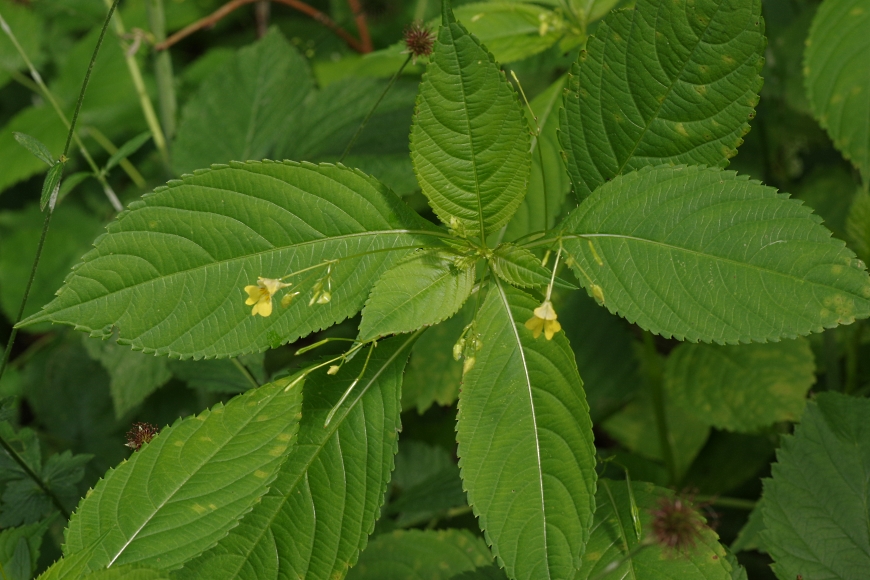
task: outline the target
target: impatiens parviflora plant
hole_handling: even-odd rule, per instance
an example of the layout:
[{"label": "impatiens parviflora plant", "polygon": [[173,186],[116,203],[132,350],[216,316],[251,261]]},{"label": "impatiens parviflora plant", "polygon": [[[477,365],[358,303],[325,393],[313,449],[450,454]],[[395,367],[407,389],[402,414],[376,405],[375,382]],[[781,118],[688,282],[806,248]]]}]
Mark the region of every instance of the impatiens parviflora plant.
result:
[{"label": "impatiens parviflora plant", "polygon": [[[421,218],[376,178],[342,165],[263,161],[214,165],[157,188],[117,216],[48,305],[22,323],[57,322],[152,353],[186,359],[233,357],[284,345],[360,313],[359,334],[348,351],[173,426],[104,478],[81,503],[70,521],[61,568],[92,570],[126,564],[161,569],[183,578],[343,577],[357,561],[380,512],[396,451],[402,373],[409,350],[423,329],[451,318],[470,300],[473,318],[458,337],[452,354],[464,360],[456,436],[464,490],[498,565],[511,579],[594,578],[603,569],[623,569],[634,545],[651,543],[642,537],[663,491],[643,483],[598,486],[592,425],[577,364],[562,328],[585,323],[558,317],[554,287],[573,287],[557,273],[565,265],[598,303],[650,332],[680,340],[733,344],[791,339],[870,316],[870,279],[862,262],[826,229],[808,207],[760,183],[723,169],[741,144],[758,99],[765,38],[759,0],[638,0],[635,9],[614,12],[602,21],[573,66],[562,93],[558,138],[579,206],[551,228],[546,192],[528,199],[533,150],[544,139],[494,58],[454,17],[448,2],[418,97],[409,145],[417,181],[442,226]],[[699,549],[687,560],[646,551],[635,568],[640,579],[677,570],[685,578],[731,578],[732,565],[712,530],[697,528]],[[163,469],[197,460],[196,486],[184,484],[155,505],[137,486],[160,485]],[[246,474],[232,494],[207,475],[227,466]],[[543,217],[542,229],[508,227],[522,205]],[[206,440],[197,435],[200,423],[215,430]],[[172,538],[183,531],[189,541],[178,547]],[[250,428],[261,420],[272,429]]]}]

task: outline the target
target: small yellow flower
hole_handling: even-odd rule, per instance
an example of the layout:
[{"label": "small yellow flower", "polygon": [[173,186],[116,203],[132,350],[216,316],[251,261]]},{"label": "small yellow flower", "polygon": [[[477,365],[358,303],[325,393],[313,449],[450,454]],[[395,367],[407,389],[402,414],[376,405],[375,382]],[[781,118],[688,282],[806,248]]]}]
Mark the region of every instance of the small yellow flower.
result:
[{"label": "small yellow flower", "polygon": [[291,286],[289,283],[284,283],[277,279],[272,279],[259,277],[256,285],[248,285],[243,289],[248,293],[248,297],[246,301],[246,305],[253,305],[252,315],[259,314],[264,317],[268,317],[272,312],[272,297],[281,289]]},{"label": "small yellow flower", "polygon": [[534,310],[534,316],[525,322],[525,327],[532,331],[535,339],[537,339],[543,331],[547,340],[551,340],[555,334],[561,330],[561,326],[557,320],[557,315],[550,301],[546,299],[539,307]]}]

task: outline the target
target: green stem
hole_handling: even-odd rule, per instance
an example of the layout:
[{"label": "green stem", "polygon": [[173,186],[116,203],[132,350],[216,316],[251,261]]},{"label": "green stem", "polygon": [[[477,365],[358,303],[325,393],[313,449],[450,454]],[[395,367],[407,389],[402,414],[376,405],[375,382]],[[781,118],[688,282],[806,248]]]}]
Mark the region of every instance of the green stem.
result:
[{"label": "green stem", "polygon": [[408,56],[396,73],[392,77],[388,84],[380,96],[374,104],[354,134],[338,161],[340,163],[344,160],[375,111],[409,62],[411,61],[413,54]]},{"label": "green stem", "polygon": [[259,388],[260,384],[256,380],[251,373],[244,364],[239,361],[236,357],[230,359],[232,362],[239,370],[251,384],[253,388]]},{"label": "green stem", "polygon": [[653,335],[648,331],[643,331],[643,338],[645,357],[645,365],[646,377],[651,396],[661,454],[668,471],[671,485],[677,482],[677,470],[669,433],[665,403],[665,396],[663,384],[660,357],[656,349]]},{"label": "green stem", "polygon": [[[94,127],[83,127],[82,132],[86,135],[90,136],[107,152],[113,156],[119,149],[103,133]],[[144,178],[127,158],[120,159],[119,165],[127,174],[137,187],[144,188],[146,183]]]},{"label": "green stem", "polygon": [[[53,212],[50,208],[45,219],[30,275],[18,313],[0,365],[0,380],[5,372],[18,329],[14,327],[21,321],[41,256]],[[110,7],[92,56],[84,79],[69,130],[63,157],[67,155],[75,130],[75,126],[78,116],[89,81],[91,72],[106,32],[110,20],[120,0],[114,0]],[[46,494],[65,517],[69,520],[70,515],[64,508],[59,499],[19,455],[4,438],[0,437],[0,444],[24,471]],[[7,35],[14,39],[10,29],[0,15],[0,24]],[[37,72],[35,79],[38,83],[42,81]],[[31,71],[35,72],[31,65]]]},{"label": "green stem", "polygon": [[[155,54],[154,59],[155,76],[157,85],[161,125],[167,140],[171,140],[175,134],[176,126],[177,102],[171,57],[168,51],[160,51]],[[163,0],[149,0],[147,4],[149,23],[156,45],[166,40],[165,14]]]},{"label": "green stem", "polygon": [[[52,106],[58,116],[67,128],[69,132],[63,156],[67,157],[70,145],[70,134],[74,140],[79,150],[91,169],[96,179],[100,182],[107,197],[116,211],[121,212],[123,208],[115,193],[102,174],[78,135],[74,130],[81,103],[81,93],[72,124],[67,118],[54,95],[45,84],[41,76],[11,30],[0,13],[0,27],[7,35],[26,64],[33,79],[42,95]],[[88,82],[94,61],[90,62],[85,79],[85,85]],[[101,45],[105,32],[105,27],[100,36],[97,47]]]},{"label": "green stem", "polygon": [[846,356],[846,376],[844,390],[845,394],[853,394],[857,386],[858,376],[858,353],[862,340],[864,325],[862,321],[855,321],[853,332],[847,345]]},{"label": "green stem", "polygon": [[[165,137],[146,89],[139,66],[134,55],[124,50],[126,64],[138,96],[145,120],[152,134],[152,138],[167,169],[169,168],[169,156]],[[115,32],[121,39],[125,36],[126,30],[120,15],[116,13],[114,21]],[[113,0],[104,0],[107,7]]]}]

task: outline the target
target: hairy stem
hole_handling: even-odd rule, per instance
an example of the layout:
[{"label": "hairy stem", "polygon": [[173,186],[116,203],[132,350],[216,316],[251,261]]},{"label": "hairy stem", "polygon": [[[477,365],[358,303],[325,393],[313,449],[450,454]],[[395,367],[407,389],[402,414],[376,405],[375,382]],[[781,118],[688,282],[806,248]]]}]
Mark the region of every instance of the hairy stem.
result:
[{"label": "hairy stem", "polygon": [[364,119],[352,137],[341,156],[339,160],[339,164],[343,161],[352,148],[359,136],[362,132],[373,114],[401,74],[404,69],[411,60],[413,55],[409,55],[397,71],[392,77],[380,96],[369,111]]},{"label": "hairy stem", "polygon": [[[53,212],[50,208],[46,216],[31,271],[17,316],[0,365],[0,380],[6,369],[18,330],[15,326],[21,321],[41,256]],[[62,158],[66,158],[75,131],[75,127],[93,67],[100,49],[111,18],[120,0],[114,0],[110,6],[81,87],[75,110],[69,128],[68,136]],[[4,438],[0,437],[0,444],[22,469],[46,494],[68,520],[71,515],[64,508],[59,499],[46,484],[30,467]],[[0,18],[3,29],[13,38],[7,24]],[[35,80],[41,83],[41,79],[37,73]],[[30,64],[32,73],[36,71]]]}]

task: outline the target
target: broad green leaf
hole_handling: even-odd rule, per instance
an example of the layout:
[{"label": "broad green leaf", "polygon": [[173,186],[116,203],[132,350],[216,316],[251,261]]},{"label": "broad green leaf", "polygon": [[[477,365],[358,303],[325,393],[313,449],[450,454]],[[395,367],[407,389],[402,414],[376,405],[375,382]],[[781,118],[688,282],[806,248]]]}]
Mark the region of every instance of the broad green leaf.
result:
[{"label": "broad green leaf", "polygon": [[870,25],[870,3],[866,0],[827,0],[820,7],[813,21],[807,41],[804,63],[804,71],[807,94],[812,108],[821,125],[828,131],[835,145],[860,171],[865,181],[870,180],[870,100],[866,97],[870,89],[870,36],[866,33]]},{"label": "broad green leaf", "polygon": [[411,157],[420,186],[439,218],[448,225],[454,218],[471,235],[483,239],[509,221],[525,195],[530,165],[529,132],[515,92],[494,60],[483,45],[456,21],[445,0],[442,19],[434,51],[420,87],[411,135]]},{"label": "broad green leaf", "polygon": [[[569,27],[563,16],[533,3],[508,2],[480,2],[456,6],[455,18],[490,51],[498,62],[507,63],[524,59],[539,53],[553,46],[565,33]],[[433,23],[433,28],[437,28],[437,23]]]},{"label": "broad green leaf", "polygon": [[671,352],[667,362],[664,379],[666,389],[673,403],[708,424],[719,429],[748,432],[781,421],[798,421],[804,409],[806,393],[815,382],[815,366],[813,354],[806,338],[775,343],[726,346],[703,344],[683,344]]},{"label": "broad green leaf", "polygon": [[14,528],[6,528],[0,532],[0,569],[5,573],[4,580],[30,580],[35,572],[42,542],[50,520],[46,519],[40,522]]},{"label": "broad green leaf", "polygon": [[[90,211],[86,211],[74,204],[63,204],[55,210],[45,242],[40,262],[24,313],[26,317],[37,312],[41,306],[51,300],[69,270],[91,247],[91,241],[101,233],[103,225]],[[29,278],[45,218],[35,203],[20,211],[0,212],[0,306],[9,320],[15,320]],[[43,325],[35,331],[46,330],[47,325]]]},{"label": "broad green leaf", "polygon": [[129,565],[124,565],[107,569],[98,570],[82,577],[82,580],[169,580],[169,576],[167,572],[155,568],[143,567],[133,564]]},{"label": "broad green leaf", "polygon": [[[364,78],[346,78],[319,91],[311,91],[276,146],[276,158],[302,160],[314,162],[334,162],[339,160],[362,122],[372,109],[389,81]],[[399,195],[407,195],[419,189],[409,157],[408,139],[418,86],[417,82],[399,79],[380,102],[343,162],[346,166],[358,168],[375,176]],[[395,65],[388,74],[393,74],[399,65]]]},{"label": "broad green leaf", "polygon": [[363,311],[358,339],[363,342],[391,334],[410,332],[419,328],[436,324],[454,315],[459,310],[470,294],[475,280],[474,263],[461,263],[462,257],[442,250],[424,250],[415,252],[384,273],[375,284]]},{"label": "broad green leaf", "polygon": [[[504,239],[514,240],[533,232],[552,228],[564,205],[571,187],[571,182],[566,171],[558,136],[559,122],[559,113],[566,80],[564,75],[531,101],[530,105],[537,119],[537,125],[541,130],[541,136],[532,138],[531,149],[531,167],[527,193],[507,227]],[[537,126],[526,108],[526,115],[531,127]]]},{"label": "broad green leaf", "polygon": [[[333,324],[360,311],[377,277],[413,248],[431,244],[436,230],[415,214],[379,182],[359,172],[329,165],[266,162],[262,163],[234,163],[177,180],[134,203],[117,218],[69,276],[56,299],[22,324],[46,321],[68,324],[105,338],[117,327],[121,344],[131,344],[136,349],[187,358],[235,356],[278,346]],[[291,290],[304,293],[285,310],[276,303],[271,317],[252,316],[244,286],[256,283],[258,277],[276,278],[335,259],[331,272],[332,296],[330,303],[308,306],[310,289],[326,274],[325,266],[294,278]]]},{"label": "broad green leaf", "polygon": [[[592,534],[587,545],[583,566],[577,577],[584,580],[595,578],[613,564],[618,564],[607,576],[615,578],[630,578],[634,580],[659,580],[665,578],[684,580],[732,580],[732,569],[726,558],[726,551],[719,542],[716,533],[707,527],[702,528],[695,539],[695,547],[683,554],[675,554],[668,549],[656,544],[628,555],[646,537],[639,541],[634,529],[627,482],[601,479],[596,496],[596,509]],[[659,500],[673,500],[673,491],[642,482],[632,482],[632,490],[643,532],[648,534],[652,524],[651,510],[659,509]]]},{"label": "broad green leaf", "polygon": [[483,343],[475,365],[465,376],[459,402],[457,437],[460,465],[468,499],[495,554],[512,579],[571,578],[576,573],[590,529],[596,476],[593,436],[582,384],[568,342],[560,332],[549,342],[543,336],[536,340],[524,325],[539,304],[528,295],[495,279],[477,317],[477,330]]},{"label": "broad green leaf", "polygon": [[793,580],[798,574],[806,578],[833,578],[848,580],[865,578],[870,565],[870,518],[867,508],[870,498],[867,476],[870,466],[870,400],[829,392],[820,394],[808,404],[801,423],[796,428],[793,435],[785,436],[777,453],[777,462],[772,467],[772,478],[765,480],[762,511],[765,529],[761,534],[762,542],[774,561],[773,568],[780,580]]},{"label": "broad green leaf", "polygon": [[577,291],[567,296],[564,303],[556,302],[557,311],[565,333],[572,347],[580,374],[584,381],[584,388],[593,423],[597,423],[612,414],[629,401],[641,383],[637,358],[634,352],[634,339],[625,321],[611,314],[597,304],[595,300]]},{"label": "broad green leaf", "polygon": [[241,49],[230,63],[215,71],[202,82],[197,93],[184,108],[176,139],[173,145],[173,167],[178,174],[188,173],[211,164],[233,161],[258,160],[271,155],[306,96],[313,88],[313,81],[305,59],[287,41],[277,29],[272,29],[266,36],[255,44]]},{"label": "broad green leaf", "polygon": [[86,338],[84,343],[90,357],[100,362],[110,376],[110,388],[116,417],[120,419],[130,410],[138,405],[149,395],[172,378],[166,359],[131,350],[114,342]]},{"label": "broad green leaf", "polygon": [[269,491],[249,515],[214,548],[186,564],[178,576],[179,580],[198,578],[266,580],[292,578],[311,580],[342,578],[366,544],[380,511],[397,447],[397,434],[401,426],[399,401],[403,368],[415,335],[380,340],[369,362],[366,373],[328,425],[324,427],[326,417],[361,370],[365,357],[363,352],[344,366],[334,378],[322,370],[309,376],[305,385],[299,440]]},{"label": "broad green leaf", "polygon": [[13,135],[16,141],[29,151],[38,159],[50,166],[55,166],[55,160],[48,148],[40,141],[34,137],[20,132],[13,132]]},{"label": "broad green leaf", "polygon": [[726,343],[775,341],[815,332],[870,316],[870,281],[862,263],[824,228],[810,209],[770,188],[727,171],[683,166],[651,168],[621,176],[601,187],[564,221],[561,230],[579,237],[564,240],[564,246],[577,261],[575,269],[582,284],[589,287],[588,277],[602,288],[607,308],[652,332],[681,340]]},{"label": "broad green leaf", "polygon": [[128,460],[109,472],[80,503],[67,528],[64,549],[65,556],[88,550],[98,544],[88,562],[90,571],[121,564],[136,563],[167,570],[175,568],[212,546],[246,514],[266,491],[295,441],[302,398],[302,386],[288,378],[251,391],[232,400],[225,406],[219,404],[197,415],[177,422],[163,431]]},{"label": "broad green leaf", "polygon": [[[648,387],[642,384],[640,390],[632,401],[604,421],[601,426],[609,437],[619,442],[628,449],[646,458],[663,461],[664,455],[661,449],[652,399]],[[693,415],[674,405],[672,401],[666,398],[665,407],[668,429],[668,436],[675,463],[676,476],[679,480],[687,471],[707,440],[711,429]]]},{"label": "broad green leaf", "polygon": [[416,407],[418,414],[422,414],[434,404],[442,406],[452,405],[457,399],[462,379],[462,363],[453,359],[452,350],[466,325],[471,322],[475,299],[468,300],[460,312],[442,323],[427,329],[413,347],[403,382],[402,395],[402,406],[404,411]]},{"label": "broad green leaf", "polygon": [[638,0],[635,10],[615,11],[602,21],[572,69],[561,118],[560,139],[567,155],[568,169],[577,195],[581,200],[605,182],[621,174],[653,164],[702,164],[725,167],[748,131],[762,81],[760,76],[765,42],[760,0],[700,0],[696,1]]},{"label": "broad green leaf", "polygon": [[484,541],[466,530],[448,529],[444,530],[420,530],[398,531],[376,536],[361,555],[358,564],[348,572],[347,580],[449,580],[456,574],[486,566],[492,562],[492,556]]},{"label": "broad green leaf", "polygon": [[870,193],[866,192],[860,192],[855,196],[846,221],[846,230],[849,238],[852,244],[851,246],[859,257],[866,262],[870,261]]},{"label": "broad green leaf", "polygon": [[741,566],[735,555],[726,549],[726,560],[731,567],[731,580],[748,580],[747,570],[742,565]]},{"label": "broad green leaf", "polygon": [[[89,572],[88,566],[88,562],[98,546],[96,543],[89,548],[73,555],[60,558],[38,577],[38,580],[78,580]],[[106,537],[109,532],[106,532],[101,539]]]},{"label": "broad green leaf", "polygon": [[493,565],[471,571],[464,572],[454,576],[449,580],[507,580],[507,577],[502,569],[499,568],[495,565]]},{"label": "broad green leaf", "polygon": [[151,132],[143,132],[124,143],[109,159],[106,163],[104,171],[108,171],[123,160],[137,151],[151,138]]},{"label": "broad green leaf", "polygon": [[795,184],[793,196],[807,204],[814,212],[823,218],[825,227],[832,231],[834,237],[843,240],[848,240],[845,229],[848,212],[856,195],[857,186],[855,176],[845,164],[819,167],[804,177],[799,183]]},{"label": "broad green leaf", "polygon": [[735,552],[754,550],[764,553],[767,552],[763,544],[761,537],[761,533],[765,528],[763,517],[764,504],[763,500],[759,500],[750,514],[746,523],[740,530],[736,538],[730,546],[731,551]]}]

